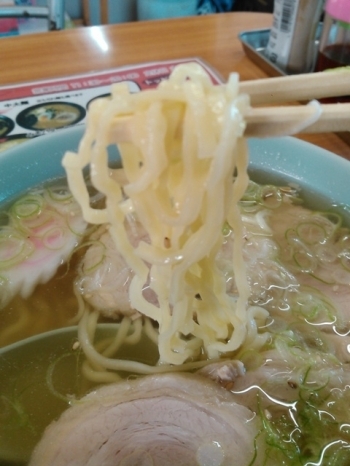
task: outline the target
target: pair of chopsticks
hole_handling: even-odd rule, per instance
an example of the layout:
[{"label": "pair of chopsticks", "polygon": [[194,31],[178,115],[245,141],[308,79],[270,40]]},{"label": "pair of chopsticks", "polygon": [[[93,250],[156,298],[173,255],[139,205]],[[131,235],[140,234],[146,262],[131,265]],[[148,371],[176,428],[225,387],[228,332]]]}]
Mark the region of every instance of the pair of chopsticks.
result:
[{"label": "pair of chopsticks", "polygon": [[[335,103],[337,104],[301,105],[295,105],[251,108],[245,116],[247,124],[245,136],[256,137],[263,137],[284,134],[334,132],[350,131],[350,103]],[[251,105],[275,104],[290,101],[302,101],[333,97],[350,95],[350,67],[329,71],[241,82],[240,87],[240,92],[250,94]],[[320,112],[318,118],[308,126],[307,121],[312,121],[316,111]]]},{"label": "pair of chopsticks", "polygon": [[[337,132],[350,131],[350,103],[322,104],[316,102],[311,105],[299,105],[256,107],[251,106],[244,116],[247,125],[244,135],[248,137],[266,137],[297,134],[302,132],[307,133]],[[350,67],[333,71],[322,72],[241,82],[239,86],[239,92],[249,94],[251,105],[274,104],[284,102],[313,100],[323,98],[350,95]],[[111,139],[116,142],[126,142],[130,140],[129,125],[130,117],[118,117],[112,130]]]}]

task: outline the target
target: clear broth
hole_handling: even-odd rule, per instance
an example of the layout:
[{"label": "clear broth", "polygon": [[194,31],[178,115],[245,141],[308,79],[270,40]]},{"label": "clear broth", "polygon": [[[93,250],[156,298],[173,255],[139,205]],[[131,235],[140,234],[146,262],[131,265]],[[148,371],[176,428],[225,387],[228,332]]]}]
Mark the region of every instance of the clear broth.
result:
[{"label": "clear broth", "polygon": [[[50,339],[40,338],[30,345],[16,347],[15,343],[35,335],[70,326],[77,311],[77,302],[73,292],[73,283],[76,265],[84,251],[80,249],[73,258],[69,266],[62,265],[54,278],[44,285],[39,285],[29,300],[24,300],[17,296],[1,311],[0,332],[0,378],[0,465],[21,466],[27,464],[33,448],[40,438],[46,426],[68,408],[70,400],[84,395],[94,386],[82,377],[79,371],[83,357],[79,349],[75,350],[76,336],[76,328],[69,328],[67,333],[59,332],[51,335]],[[338,429],[330,429],[327,423],[317,423],[317,419],[325,416],[326,399],[329,395],[326,384],[313,392],[312,397],[320,396],[309,402],[303,399],[304,393],[296,387],[295,399],[299,404],[295,417],[299,419],[312,419],[312,430],[316,425],[319,444],[314,448],[322,451],[322,445],[334,441],[334,433]],[[288,458],[288,448],[283,449],[271,443],[281,441],[284,429],[288,433],[292,427],[289,409],[269,403],[269,412],[263,424],[267,454],[274,458],[276,450],[285,465],[304,464],[291,458],[293,451]],[[139,361],[141,353],[144,362],[155,365],[158,355],[156,347],[144,336],[138,345],[120,349],[117,357]],[[329,409],[329,417],[338,415],[333,424],[345,423],[342,413],[350,400],[349,390],[346,386],[338,400],[329,399],[336,404],[336,410]],[[337,442],[331,447],[342,454],[342,449],[350,448],[350,429],[341,437],[337,437]],[[260,361],[255,355],[244,355],[244,361],[248,369],[254,370]],[[311,203],[313,208],[325,205],[324,199],[313,198]],[[256,411],[259,412],[261,400],[260,392],[256,392]],[[99,338],[104,338],[108,331],[105,326],[99,333]],[[298,440],[300,445],[305,445],[305,449],[309,448],[309,437],[303,442]],[[315,452],[301,452],[305,458],[314,456]],[[305,437],[310,436],[310,426],[305,426]],[[304,327],[304,331],[312,333],[313,327]],[[344,208],[339,206],[338,211],[344,214]],[[17,325],[19,317],[22,321],[21,326]],[[291,443],[289,439],[285,439],[285,445]],[[276,464],[273,458],[270,464]],[[321,433],[325,426],[325,434]]]}]

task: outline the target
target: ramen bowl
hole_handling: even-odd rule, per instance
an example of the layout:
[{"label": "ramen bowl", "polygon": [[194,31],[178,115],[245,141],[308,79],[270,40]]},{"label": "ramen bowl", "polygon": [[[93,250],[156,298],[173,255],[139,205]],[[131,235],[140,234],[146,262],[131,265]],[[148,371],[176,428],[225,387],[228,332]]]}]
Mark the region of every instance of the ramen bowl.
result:
[{"label": "ramen bowl", "polygon": [[[6,433],[0,426],[0,464],[25,464],[32,449],[45,427],[69,406],[69,396],[73,394],[77,383],[81,383],[74,374],[76,367],[80,360],[69,352],[76,344],[76,327],[74,326],[35,335],[0,350],[0,380],[7,380],[0,387],[1,412],[13,412],[12,420]],[[299,188],[302,196],[310,207],[325,210],[334,205],[347,218],[349,213],[350,195],[348,184],[350,177],[350,163],[336,155],[297,139],[289,137],[258,139],[249,140],[250,163],[249,170],[251,178],[258,182],[280,185],[289,185]],[[5,207],[31,188],[52,182],[64,177],[65,173],[61,163],[63,155],[67,150],[76,151],[84,131],[84,126],[76,126],[39,137],[0,153],[0,177],[1,183],[0,204]],[[110,153],[111,163],[119,164],[118,153]],[[101,335],[109,331],[104,327],[100,327]],[[22,434],[26,430],[27,439],[22,441]],[[50,390],[42,389],[45,384],[50,385]],[[57,400],[52,408],[53,398]]]},{"label": "ramen bowl", "polygon": [[[346,205],[350,203],[350,192],[348,188],[350,165],[348,161],[323,149],[298,139],[290,137],[279,137],[281,138],[249,139],[250,162],[249,169],[252,178],[263,179],[269,183],[292,183],[304,190],[307,200],[319,198],[328,199],[328,202],[339,205]],[[8,150],[0,155],[1,182],[0,203],[10,200],[28,189],[41,183],[56,179],[65,175],[61,160],[66,150],[77,150],[81,138],[84,132],[84,126],[78,126],[73,128],[63,129],[28,142],[23,147],[19,147]],[[114,155],[114,160],[117,164],[118,157]]]}]

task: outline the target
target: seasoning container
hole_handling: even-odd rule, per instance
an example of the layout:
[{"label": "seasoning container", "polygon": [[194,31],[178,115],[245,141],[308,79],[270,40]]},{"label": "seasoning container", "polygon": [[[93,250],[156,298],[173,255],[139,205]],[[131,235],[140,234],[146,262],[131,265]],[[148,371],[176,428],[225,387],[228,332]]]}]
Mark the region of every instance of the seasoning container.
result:
[{"label": "seasoning container", "polygon": [[316,67],[316,71],[322,71],[328,69],[350,65],[350,0],[327,0],[325,7],[324,23],[320,40],[318,58]]},{"label": "seasoning container", "polygon": [[265,50],[265,54],[270,61],[276,64],[288,74],[295,74],[312,72],[314,68],[317,54],[316,35],[320,20],[325,0],[274,0],[273,22],[270,34],[268,44]]}]

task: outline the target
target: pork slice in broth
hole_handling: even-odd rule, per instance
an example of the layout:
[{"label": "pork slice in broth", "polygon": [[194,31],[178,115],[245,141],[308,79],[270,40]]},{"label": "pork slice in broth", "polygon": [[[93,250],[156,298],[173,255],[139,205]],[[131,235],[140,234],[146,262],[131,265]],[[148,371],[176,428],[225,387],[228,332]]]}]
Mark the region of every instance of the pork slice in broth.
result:
[{"label": "pork slice in broth", "polygon": [[[339,327],[349,326],[350,320],[350,286],[343,284],[326,283],[307,274],[296,274],[296,277],[301,284],[311,290],[314,290],[316,294],[319,293],[326,298],[333,307],[338,317],[336,322],[332,322],[332,319],[329,319],[328,327],[330,327],[334,324]],[[324,327],[327,327],[326,322]]]},{"label": "pork slice in broth", "polygon": [[[302,206],[286,202],[282,209],[264,209],[258,213],[243,213],[243,219],[245,228],[243,253],[250,290],[250,304],[264,307],[269,311],[272,319],[278,319],[288,325],[301,321],[310,326],[306,333],[318,332],[329,348],[342,362],[349,362],[350,356],[348,338],[343,337],[350,333],[350,274],[342,265],[341,258],[349,246],[345,240],[343,250],[339,244],[342,236],[346,239],[348,234],[333,223],[331,214],[314,212]],[[227,292],[234,295],[236,291],[232,267],[233,243],[234,239],[232,234],[225,236],[224,244],[217,256],[218,266],[225,272],[227,284]],[[296,259],[298,253],[301,257],[300,264]],[[325,238],[319,237],[324,232]],[[306,262],[305,267],[302,260]]]},{"label": "pork slice in broth", "polygon": [[[116,249],[113,240],[108,231],[105,231],[99,238],[98,243],[92,245],[86,252],[80,271],[80,277],[78,283],[78,287],[81,291],[83,296],[90,305],[95,308],[102,311],[104,315],[109,317],[121,314],[129,315],[138,314],[135,310],[131,309],[128,293],[130,283],[134,275],[132,271],[126,263],[123,257]],[[98,267],[93,267],[95,263],[99,263]],[[102,244],[103,252],[101,249]]]},{"label": "pork slice in broth", "polygon": [[[100,232],[95,233],[96,241],[94,241],[87,251],[80,268],[78,283],[78,288],[87,302],[93,307],[101,312],[104,316],[108,317],[117,318],[122,315],[128,316],[134,318],[138,317],[139,313],[131,307],[129,296],[129,287],[134,273],[127,264],[121,253],[117,250],[114,242],[109,232],[105,229],[101,229]],[[133,221],[128,224],[128,234],[130,242],[136,247],[141,240],[147,241],[148,237],[142,227],[138,223]],[[156,303],[156,297],[145,283],[144,295],[149,302]]]},{"label": "pork slice in broth", "polygon": [[[347,229],[340,228],[328,219],[328,214],[313,212],[303,207],[290,205],[277,215],[271,215],[269,222],[274,233],[274,239],[281,249],[283,259],[293,274],[298,284],[296,290],[301,293],[293,302],[299,309],[300,316],[304,316],[305,321],[322,333],[327,340],[333,351],[342,362],[348,362],[350,358],[349,348],[350,318],[350,273],[342,262],[347,251]],[[295,254],[301,256],[301,261],[295,260]],[[308,237],[308,232],[313,230],[313,236]],[[303,257],[307,259],[304,264]],[[322,236],[317,240],[318,235]]]},{"label": "pork slice in broth", "polygon": [[[97,241],[91,245],[87,251],[80,268],[78,287],[86,301],[93,307],[99,310],[107,317],[117,318],[121,315],[132,316],[138,316],[137,311],[131,308],[129,297],[129,286],[134,274],[128,266],[121,253],[117,249],[109,231],[105,229],[96,234]],[[243,254],[247,264],[248,278],[250,282],[253,299],[255,295],[257,300],[261,298],[264,286],[261,282],[262,276],[267,288],[271,284],[266,282],[270,279],[269,269],[277,267],[275,260],[278,248],[269,236],[265,237],[259,235],[255,236],[250,234],[249,241],[245,242]],[[224,274],[227,282],[227,292],[233,295],[237,294],[233,273],[233,234],[223,241],[222,247],[217,256],[217,264]],[[140,241],[150,242],[148,236],[139,223],[131,220],[127,229],[130,242],[133,246],[137,246]],[[157,304],[157,298],[146,282],[143,294],[150,303]],[[280,274],[285,274],[289,273],[280,265],[279,270],[273,279]],[[293,282],[292,286],[297,283],[292,274],[289,274],[289,280]],[[270,297],[264,297],[266,301]]]},{"label": "pork slice in broth", "polygon": [[[345,362],[349,360],[348,343],[338,334],[346,334],[350,320],[350,285],[345,283],[325,282],[317,278],[311,273],[305,272],[296,267],[288,248],[286,231],[296,231],[299,224],[304,225],[315,221],[313,212],[301,206],[288,203],[281,210],[265,209],[256,222],[253,214],[243,214],[245,241],[243,251],[251,293],[250,304],[265,307],[273,317],[278,317],[287,323],[296,320],[295,306],[299,302],[302,291],[304,301],[309,299],[311,310],[317,300],[321,315],[312,322],[302,308],[297,318],[305,319],[311,326],[315,325],[319,331],[330,336],[330,344],[341,361]],[[129,285],[134,275],[117,249],[108,231],[104,230],[100,235],[99,241],[88,249],[81,268],[79,287],[85,299],[93,306],[109,317],[117,317],[122,314],[134,317],[138,315],[137,311],[131,308],[129,297]],[[228,294],[237,295],[233,271],[233,233],[224,238],[223,245],[217,256],[217,264],[225,275]],[[132,244],[137,246],[140,240],[148,241],[146,233],[138,223],[134,221],[129,224],[129,237]],[[158,300],[146,282],[144,292],[147,300],[156,304]],[[326,265],[332,269],[339,268],[339,260]],[[98,243],[102,243],[104,248],[103,254]],[[327,310],[322,311],[322,305]],[[96,267],[91,266],[97,263]]]},{"label": "pork slice in broth", "polygon": [[[273,239],[282,251],[281,256],[283,260],[294,275],[299,284],[316,290],[330,300],[334,305],[342,321],[348,323],[350,322],[350,272],[342,264],[342,252],[347,250],[345,242],[343,248],[339,243],[343,234],[344,238],[348,235],[327,218],[327,213],[314,212],[301,206],[287,205],[286,208],[269,217],[269,224],[273,232]],[[309,255],[310,260],[303,259]]]},{"label": "pork slice in broth", "polygon": [[[262,363],[258,368],[246,371],[241,361],[229,360],[210,364],[197,372],[198,373],[213,380],[236,395],[236,401],[255,412],[257,408],[257,392],[264,389],[269,396],[276,396],[276,399],[286,401],[295,399],[297,392],[293,387],[298,385],[299,382],[298,375],[293,374],[293,367],[288,365],[281,357],[276,350],[265,352],[262,358]],[[287,383],[293,381],[294,383]]]},{"label": "pork slice in broth", "polygon": [[[313,366],[311,367],[307,359],[307,355],[297,351],[284,354],[275,349],[265,351],[260,354],[261,361],[258,367],[246,370],[241,361],[229,360],[212,363],[199,370],[197,373],[214,381],[235,395],[235,401],[253,411],[257,411],[257,394],[261,408],[273,404],[284,406],[298,399],[300,387],[305,386],[305,374],[308,373],[308,383],[317,387],[327,386],[329,390],[346,386],[350,381],[350,375],[347,366],[328,358],[324,358],[322,353],[313,355]],[[305,362],[301,361],[303,357]]]},{"label": "pork slice in broth", "polygon": [[103,387],[87,395],[64,413],[59,420],[48,427],[33,454],[30,466],[62,466],[69,465],[80,466],[113,465],[133,466],[137,465],[168,466],[210,465],[215,466],[247,466],[254,456],[254,439],[258,432],[256,421],[252,412],[236,402],[232,394],[213,382],[197,375],[183,374],[169,374],[148,376]]}]

